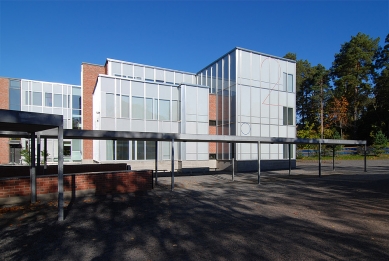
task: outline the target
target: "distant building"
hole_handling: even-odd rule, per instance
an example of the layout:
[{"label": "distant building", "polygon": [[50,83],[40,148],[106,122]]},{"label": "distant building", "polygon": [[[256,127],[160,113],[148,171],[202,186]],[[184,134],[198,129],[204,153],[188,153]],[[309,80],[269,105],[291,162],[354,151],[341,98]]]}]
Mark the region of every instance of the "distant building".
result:
[{"label": "distant building", "polygon": [[[146,132],[230,135],[240,136],[284,137],[296,138],[295,118],[296,96],[295,84],[296,66],[294,61],[240,48],[236,48],[196,73],[192,73],[111,59],[107,59],[105,65],[82,63],[81,86],[21,79],[0,78],[0,90],[3,95],[0,99],[0,108],[6,109],[58,114],[64,115],[64,128],[72,129],[134,131]],[[65,161],[76,162],[94,162],[123,161],[128,162],[135,168],[152,168],[155,157],[155,142],[135,141],[65,140]],[[215,161],[231,160],[231,146],[227,143],[191,143],[175,143],[178,160],[189,166],[215,167]],[[272,164],[276,163],[280,167],[287,166],[288,146],[281,144],[261,144],[261,159]],[[3,149],[0,153],[0,164],[20,162],[20,147],[28,146],[28,140],[13,140],[1,138],[0,144]],[[256,144],[238,144],[236,148],[236,160],[251,162],[257,158]],[[158,142],[158,160],[170,160],[170,142]],[[49,161],[53,162],[57,161],[56,140],[49,140],[48,145]]]}]

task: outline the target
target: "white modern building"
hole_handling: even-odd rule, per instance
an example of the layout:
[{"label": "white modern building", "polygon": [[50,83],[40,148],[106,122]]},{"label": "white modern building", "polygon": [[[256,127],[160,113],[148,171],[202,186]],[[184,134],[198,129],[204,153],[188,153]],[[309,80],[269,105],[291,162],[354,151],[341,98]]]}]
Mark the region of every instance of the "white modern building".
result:
[{"label": "white modern building", "polygon": [[[0,87],[9,90],[9,109],[36,112],[59,114],[64,115],[64,127],[100,130],[172,133],[229,135],[237,136],[275,137],[296,138],[295,118],[296,98],[296,65],[294,61],[240,48],[235,48],[196,73],[192,73],[111,59],[107,59],[105,65],[82,64],[81,85],[77,86],[67,84],[44,82],[21,79],[8,79],[8,83],[0,82]],[[154,165],[156,142],[144,141],[112,140],[105,141],[67,140],[65,144],[65,160],[76,162],[110,162],[114,161],[127,162],[135,168],[146,168]],[[202,142],[192,143],[175,143],[176,158],[181,162],[182,166],[217,167],[219,162],[230,160],[234,151],[230,143],[215,144]],[[286,144],[261,144],[261,152],[262,166],[267,166],[288,167],[289,150]],[[238,144],[235,149],[236,158],[250,169],[250,161],[257,162],[257,144]],[[169,142],[158,142],[158,159],[169,162],[171,150]],[[56,161],[56,141],[49,142],[49,161]],[[292,155],[294,159],[295,149],[293,145]],[[12,145],[8,154],[12,154]],[[22,141],[22,146],[27,145]]]}]

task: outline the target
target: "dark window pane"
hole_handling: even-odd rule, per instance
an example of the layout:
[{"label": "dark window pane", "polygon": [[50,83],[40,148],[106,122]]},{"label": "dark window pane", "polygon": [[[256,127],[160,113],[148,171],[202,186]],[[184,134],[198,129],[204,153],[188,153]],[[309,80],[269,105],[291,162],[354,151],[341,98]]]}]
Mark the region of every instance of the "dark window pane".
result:
[{"label": "dark window pane", "polygon": [[127,141],[118,140],[117,143],[117,160],[129,160],[129,142]]},{"label": "dark window pane", "polygon": [[146,158],[147,160],[154,159],[155,159],[155,141],[146,141]]},{"label": "dark window pane", "polygon": [[144,141],[137,141],[137,160],[143,160],[145,159],[144,150]]},{"label": "dark window pane", "polygon": [[20,93],[20,89],[12,89],[11,87],[9,94],[10,105],[9,106],[10,110],[20,110],[21,108],[21,104],[20,106],[21,100]]}]

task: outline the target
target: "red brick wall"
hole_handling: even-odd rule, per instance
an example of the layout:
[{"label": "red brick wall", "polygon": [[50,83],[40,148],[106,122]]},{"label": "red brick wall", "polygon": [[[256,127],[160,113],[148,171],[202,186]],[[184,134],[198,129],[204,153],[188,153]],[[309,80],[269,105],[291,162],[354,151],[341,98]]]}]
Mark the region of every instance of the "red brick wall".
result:
[{"label": "red brick wall", "polygon": [[[98,74],[105,74],[106,70],[105,66],[99,65],[95,65],[84,63],[82,65],[82,77],[83,99],[82,110],[83,116],[82,114],[83,120],[83,129],[88,130],[93,130],[93,93],[97,80]],[[83,140],[83,159],[93,159],[93,140]]]},{"label": "red brick wall", "polygon": [[[95,194],[99,195],[121,193],[131,193],[139,191],[144,191],[152,189],[152,170],[147,171],[123,171],[99,173],[93,173],[71,174],[64,176],[64,191],[71,191],[74,186],[76,191],[87,190],[95,190]],[[23,196],[29,196],[31,192],[30,187],[30,178],[15,178],[13,179],[0,180],[0,198]],[[58,192],[57,182],[59,178],[56,176],[47,176],[43,177],[37,177],[37,194],[39,195]],[[71,181],[74,180],[75,184]]]},{"label": "red brick wall", "polygon": [[[9,109],[9,79],[4,78],[0,78],[0,109]],[[5,164],[9,163],[9,138],[0,138],[0,164]]]},{"label": "red brick wall", "polygon": [[[209,120],[216,120],[216,95],[214,94],[209,94]],[[209,154],[215,154],[216,152],[216,143],[212,142],[210,142],[209,145]],[[212,135],[216,135],[216,126],[209,126],[209,134]]]}]

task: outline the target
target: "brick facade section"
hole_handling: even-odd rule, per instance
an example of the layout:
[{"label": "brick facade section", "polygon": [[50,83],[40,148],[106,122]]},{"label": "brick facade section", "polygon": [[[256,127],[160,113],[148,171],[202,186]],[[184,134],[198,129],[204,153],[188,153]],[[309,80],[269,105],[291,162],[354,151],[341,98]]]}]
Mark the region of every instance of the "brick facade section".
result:
[{"label": "brick facade section", "polygon": [[[0,109],[9,109],[9,79],[5,78],[0,78]],[[9,150],[9,138],[0,138],[0,164],[8,164],[9,162],[9,155],[10,151]]]},{"label": "brick facade section", "polygon": [[[75,190],[75,191],[90,190],[94,190],[96,195],[128,193],[151,190],[153,181],[152,176],[153,172],[151,170],[145,171],[120,171],[100,173],[91,173],[69,174],[64,176],[64,192]],[[24,178],[17,178],[2,180],[0,180],[0,198],[16,197],[21,196],[30,196],[30,179],[26,177]],[[37,195],[40,195],[58,192],[58,176],[45,176],[43,177],[37,177]]]},{"label": "brick facade section", "polygon": [[[82,84],[83,98],[82,105],[83,129],[88,130],[93,130],[93,93],[97,80],[98,74],[106,74],[106,67],[101,65],[95,65],[84,63],[82,65]],[[93,160],[93,140],[83,140],[83,159],[88,160]]]},{"label": "brick facade section", "polygon": [[[215,120],[216,122],[216,95],[214,94],[209,94],[209,120]],[[214,142],[210,142],[209,145],[209,154],[215,154],[216,152],[216,143]],[[216,135],[216,126],[209,126],[209,134],[212,135]]]}]

